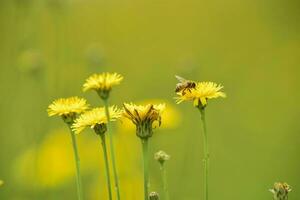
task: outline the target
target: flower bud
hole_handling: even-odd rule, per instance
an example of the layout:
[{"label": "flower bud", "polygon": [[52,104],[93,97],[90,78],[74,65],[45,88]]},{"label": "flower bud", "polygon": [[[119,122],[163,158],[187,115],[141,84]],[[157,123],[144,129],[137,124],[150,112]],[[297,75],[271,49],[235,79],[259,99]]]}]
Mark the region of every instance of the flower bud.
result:
[{"label": "flower bud", "polygon": [[155,153],[154,157],[156,161],[157,160],[160,164],[162,164],[166,161],[170,159],[170,156],[166,153],[163,151],[157,151],[159,152]]},{"label": "flower bud", "polygon": [[151,192],[149,195],[149,200],[159,200],[159,194],[156,192]]},{"label": "flower bud", "polygon": [[288,200],[288,194],[291,190],[290,186],[286,183],[282,183],[279,182],[275,183],[273,188],[269,191],[273,193],[273,199],[276,200]]}]

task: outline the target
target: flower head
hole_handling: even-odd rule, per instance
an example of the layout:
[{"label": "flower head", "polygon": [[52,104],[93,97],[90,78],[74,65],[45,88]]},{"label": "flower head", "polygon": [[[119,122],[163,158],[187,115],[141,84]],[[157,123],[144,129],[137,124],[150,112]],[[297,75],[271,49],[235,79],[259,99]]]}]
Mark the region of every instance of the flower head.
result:
[{"label": "flower head", "polygon": [[82,98],[76,97],[71,97],[69,98],[61,98],[54,101],[52,102],[54,103],[50,104],[47,110],[49,116],[53,116],[55,115],[62,116],[63,119],[68,123],[72,123],[76,116],[76,115],[81,113],[88,109],[89,105],[88,105],[86,100]]},{"label": "flower head", "polygon": [[4,181],[0,180],[0,187],[4,185]]},{"label": "flower head", "polygon": [[158,122],[159,127],[161,124],[161,115],[163,111],[165,108],[165,104],[159,104],[155,105],[151,104],[143,105],[137,105],[130,103],[129,104],[125,103],[123,104],[124,108],[125,112],[124,111],[124,116],[132,121],[136,126],[136,131],[137,135],[141,138],[146,138],[151,137],[153,133],[152,128],[153,130],[153,124],[154,122]]},{"label": "flower head", "polygon": [[176,100],[178,104],[184,101],[193,101],[195,107],[205,107],[207,104],[207,100],[210,99],[221,97],[225,98],[226,94],[225,93],[220,91],[223,87],[222,85],[219,85],[213,82],[197,82],[195,88],[188,89],[183,92],[182,91],[177,93],[177,95]]},{"label": "flower head", "polygon": [[83,91],[94,90],[99,94],[102,99],[107,99],[110,91],[114,85],[118,85],[123,80],[123,76],[117,73],[103,73],[99,74],[94,74],[89,77],[86,81],[83,86]]},{"label": "flower head", "polygon": [[275,183],[273,188],[269,190],[271,191],[269,192],[272,192],[274,196],[273,195],[274,200],[288,200],[288,194],[291,190],[290,186],[286,183],[282,183],[279,182]]},{"label": "flower head", "polygon": [[159,200],[159,194],[156,192],[150,192],[149,196],[149,200]]},{"label": "flower head", "polygon": [[[82,114],[75,120],[73,126],[72,124],[72,129],[74,130],[76,134],[78,134],[84,130],[85,128],[89,127],[95,130],[96,132],[101,134],[106,132],[106,125],[108,122],[105,112],[105,108],[103,107],[99,107],[101,108],[95,108]],[[116,106],[110,106],[109,109],[110,117],[110,121],[114,121],[117,119],[121,117],[122,113],[121,109],[120,111]]]},{"label": "flower head", "polygon": [[154,156],[155,160],[156,160],[160,163],[162,164],[166,161],[170,159],[170,156],[166,153],[163,151],[158,151],[157,154],[156,152]]}]

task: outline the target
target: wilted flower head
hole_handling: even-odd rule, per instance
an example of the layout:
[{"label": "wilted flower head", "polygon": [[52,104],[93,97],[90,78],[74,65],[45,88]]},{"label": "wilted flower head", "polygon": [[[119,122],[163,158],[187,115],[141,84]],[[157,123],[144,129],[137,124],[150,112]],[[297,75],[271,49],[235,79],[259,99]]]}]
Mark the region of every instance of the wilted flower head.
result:
[{"label": "wilted flower head", "polygon": [[274,196],[273,195],[274,200],[288,200],[288,194],[291,190],[290,186],[286,183],[282,183],[279,182],[275,183],[273,188],[269,190],[271,191],[269,192],[272,192]]},{"label": "wilted flower head", "polygon": [[152,136],[153,132],[153,124],[154,122],[158,122],[159,127],[161,124],[161,114],[165,108],[165,104],[161,104],[155,105],[151,104],[143,105],[137,105],[130,103],[129,104],[125,103],[123,104],[124,108],[125,112],[124,111],[124,116],[132,121],[136,126],[136,133],[138,137],[143,138],[148,138]]},{"label": "wilted flower head", "polygon": [[170,156],[166,153],[165,152],[160,150],[161,151],[156,152],[154,156],[155,160],[156,160],[160,163],[162,164],[166,161],[170,159]]},{"label": "wilted flower head", "polygon": [[219,85],[213,82],[197,82],[195,88],[193,88],[189,89],[184,92],[178,92],[177,94],[176,101],[178,104],[184,101],[193,101],[194,106],[197,107],[205,107],[207,104],[207,100],[210,99],[221,97],[225,98],[226,94],[225,93],[220,91],[223,87],[222,85]]},{"label": "wilted flower head", "polygon": [[[97,134],[101,134],[106,132],[106,125],[108,121],[105,112],[105,108],[103,107],[99,107],[101,108],[95,108],[82,114],[75,120],[73,125],[72,126],[73,131],[77,134],[78,134],[84,130],[85,128],[89,127],[95,130]],[[117,119],[121,117],[122,113],[121,109],[120,111],[116,106],[110,106],[109,109],[110,117],[110,121],[114,121]]]},{"label": "wilted flower head", "polygon": [[100,74],[94,74],[87,79],[83,86],[83,91],[94,90],[97,92],[102,99],[107,99],[110,91],[114,85],[118,85],[123,80],[123,76],[119,75],[121,74],[113,73],[102,73]]},{"label": "wilted flower head", "polygon": [[159,194],[156,192],[150,192],[149,196],[149,200],[159,200]]},{"label": "wilted flower head", "polygon": [[54,101],[53,102],[53,103],[49,105],[47,110],[49,116],[53,116],[55,115],[62,116],[62,117],[66,123],[72,123],[76,116],[76,115],[81,113],[88,109],[89,105],[88,105],[86,100],[82,98],[76,97],[71,97],[69,98],[61,98]]}]

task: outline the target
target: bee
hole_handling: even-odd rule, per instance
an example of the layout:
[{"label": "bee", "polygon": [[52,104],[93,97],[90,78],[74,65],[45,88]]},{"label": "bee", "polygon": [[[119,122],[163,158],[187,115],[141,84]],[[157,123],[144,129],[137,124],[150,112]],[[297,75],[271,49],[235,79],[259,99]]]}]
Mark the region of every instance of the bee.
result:
[{"label": "bee", "polygon": [[185,79],[179,76],[175,75],[176,79],[180,82],[176,84],[176,87],[175,92],[177,93],[181,91],[183,96],[186,92],[187,89],[190,93],[192,91],[190,90],[196,87],[196,83],[194,81],[188,80]]}]

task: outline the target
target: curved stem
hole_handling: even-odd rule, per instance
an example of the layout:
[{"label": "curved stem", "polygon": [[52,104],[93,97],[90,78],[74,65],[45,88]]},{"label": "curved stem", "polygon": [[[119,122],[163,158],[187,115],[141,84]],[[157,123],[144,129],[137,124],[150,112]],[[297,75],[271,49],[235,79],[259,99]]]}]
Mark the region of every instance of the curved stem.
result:
[{"label": "curved stem", "polygon": [[205,108],[199,108],[201,115],[202,126],[203,130],[204,142],[204,161],[203,159],[204,165],[204,182],[205,200],[208,200],[209,186],[209,155],[208,140],[206,124],[205,115]]},{"label": "curved stem", "polygon": [[160,166],[161,174],[163,183],[163,187],[165,200],[169,200],[170,199],[169,196],[168,188],[167,177],[166,169],[165,168],[164,163],[161,163]]},{"label": "curved stem", "polygon": [[[114,149],[113,136],[111,132],[107,134],[109,135],[110,148],[110,154],[112,162],[113,175],[114,179],[116,195],[117,195],[117,200],[120,200],[120,193],[119,180],[117,171],[116,167],[115,154]],[[108,100],[106,99],[105,101],[104,99],[105,111],[108,122],[108,130],[110,130],[109,123],[110,125],[110,116],[109,111]]]},{"label": "curved stem", "polygon": [[103,150],[105,165],[106,173],[107,183],[107,187],[109,196],[109,200],[113,200],[112,199],[111,184],[110,175],[109,165],[107,153],[107,149],[106,145],[105,134],[101,134],[100,136]]},{"label": "curved stem", "polygon": [[80,161],[77,145],[76,138],[75,134],[70,127],[71,126],[69,126],[71,134],[73,148],[75,161],[76,165],[76,175],[77,191],[78,199],[81,200],[83,199],[82,188],[81,180],[80,169]]},{"label": "curved stem", "polygon": [[149,171],[148,167],[149,169],[148,163],[149,159],[148,152],[148,139],[143,139],[141,140],[142,142],[143,156],[143,160],[144,176],[144,200],[148,200],[148,196],[149,192],[148,193],[149,183]]}]

